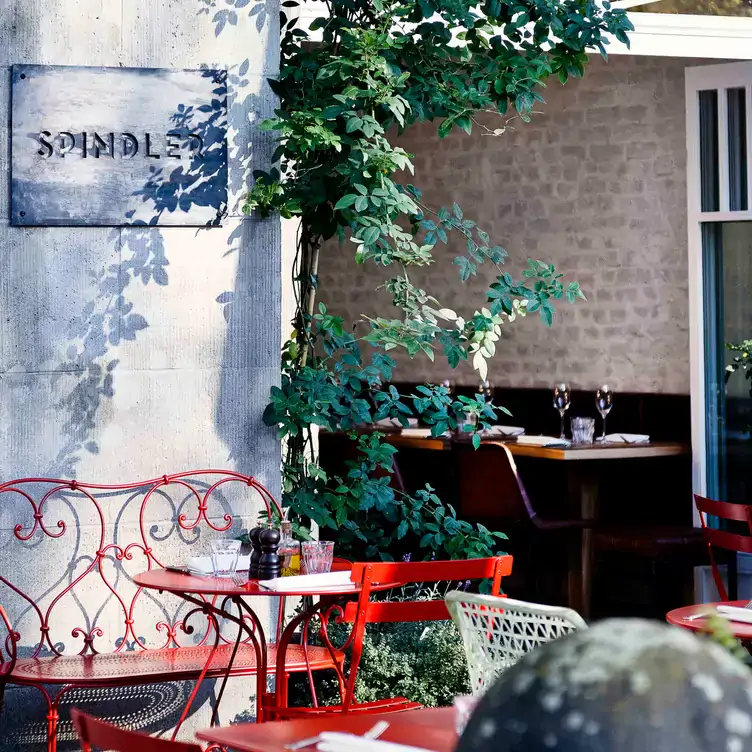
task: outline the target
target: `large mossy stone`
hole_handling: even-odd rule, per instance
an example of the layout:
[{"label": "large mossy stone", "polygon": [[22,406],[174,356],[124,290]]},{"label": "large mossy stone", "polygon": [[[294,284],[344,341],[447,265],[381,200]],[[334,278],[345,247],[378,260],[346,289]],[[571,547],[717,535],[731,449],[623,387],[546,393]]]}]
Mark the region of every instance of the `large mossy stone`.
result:
[{"label": "large mossy stone", "polygon": [[690,752],[752,752],[752,672],[719,645],[685,631],[655,621],[609,620],[546,645],[529,654],[497,680],[478,705],[460,741],[457,752]]}]

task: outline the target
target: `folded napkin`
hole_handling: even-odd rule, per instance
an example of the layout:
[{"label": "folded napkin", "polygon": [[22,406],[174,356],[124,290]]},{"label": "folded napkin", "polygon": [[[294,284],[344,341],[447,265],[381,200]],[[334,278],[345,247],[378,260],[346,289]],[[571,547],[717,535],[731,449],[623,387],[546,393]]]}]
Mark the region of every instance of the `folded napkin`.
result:
[{"label": "folded napkin", "polygon": [[720,615],[725,617],[731,621],[747,623],[752,623],[752,609],[740,607],[724,605],[718,605],[716,608],[716,612]]},{"label": "folded napkin", "polygon": [[[393,427],[402,428],[402,424],[400,422],[397,418],[385,418],[380,420],[376,421],[375,425],[382,427]],[[408,418],[408,423],[410,427],[417,427],[419,422],[417,418]]]},{"label": "folded napkin", "polygon": [[621,433],[607,434],[603,442],[608,443],[626,443],[630,444],[639,443],[649,443],[650,439],[650,435],[641,434]]},{"label": "folded napkin", "polygon": [[[211,558],[210,556],[196,556],[188,559],[187,566],[190,573],[194,575],[205,576],[213,576],[214,571]],[[237,571],[242,572],[247,572],[250,567],[250,555],[239,555],[237,566]]]},{"label": "folded napkin", "polygon": [[421,438],[427,438],[431,436],[431,428],[403,428],[401,431],[401,435],[406,437]]},{"label": "folded napkin", "polygon": [[371,739],[365,736],[359,736],[347,733],[324,731],[319,736],[316,748],[322,752],[431,752],[425,748],[400,744],[377,739]]},{"label": "folded napkin", "polygon": [[260,585],[268,589],[274,590],[295,591],[301,592],[305,591],[320,592],[328,589],[335,590],[355,589],[356,585],[350,580],[350,570],[344,570],[318,574],[289,576],[260,581]]},{"label": "folded napkin", "polygon": [[525,429],[522,427],[502,425],[493,425],[488,429],[483,431],[482,436],[520,436],[525,433]]},{"label": "folded napkin", "polygon": [[556,437],[546,436],[517,436],[517,443],[523,445],[547,447],[547,446],[562,447],[568,446],[569,442]]}]

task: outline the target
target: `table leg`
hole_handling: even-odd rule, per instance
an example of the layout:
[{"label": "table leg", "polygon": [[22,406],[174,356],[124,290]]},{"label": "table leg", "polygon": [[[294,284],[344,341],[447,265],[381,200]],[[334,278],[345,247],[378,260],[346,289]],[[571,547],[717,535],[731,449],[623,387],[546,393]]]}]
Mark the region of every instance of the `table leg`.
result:
[{"label": "table leg", "polygon": [[[233,597],[232,601],[238,610],[239,624],[245,624],[244,610],[251,620],[254,628],[248,628],[249,635],[253,641],[257,656],[257,706],[256,721],[261,722],[263,713],[261,687],[265,688],[268,674],[267,663],[266,644],[260,622],[254,612],[248,608],[242,598]],[[217,725],[219,708],[239,647],[243,639],[243,629],[239,626],[232,653],[221,682],[220,689],[215,702],[210,725]],[[254,632],[258,631],[258,641],[255,637]],[[221,610],[226,610],[224,602]]]},{"label": "table leg", "polygon": [[[220,626],[220,619],[225,619],[237,625],[238,632],[230,658],[221,678],[220,690],[213,709],[211,725],[215,725],[219,708],[226,684],[231,674],[236,655],[243,638],[243,632],[247,633],[246,640],[252,642],[256,656],[257,696],[257,723],[263,719],[263,694],[267,683],[268,669],[267,665],[266,642],[260,620],[240,596],[226,597],[220,606],[186,593],[175,593],[186,601],[197,607],[186,615],[184,623],[195,613],[201,612],[206,615],[215,632],[215,641],[209,657],[196,682],[171,738],[174,742],[188,714],[202,683],[210,670],[221,639]],[[227,608],[227,603],[231,603],[238,609],[238,617]],[[246,617],[251,621],[251,626],[247,622]]]},{"label": "table leg", "polygon": [[[191,707],[200,687],[208,672],[219,645],[220,637],[219,625],[214,614],[209,610],[208,605],[204,603],[194,610],[189,612],[185,617],[183,623],[187,622],[194,613],[203,612],[209,621],[215,632],[215,640],[206,663],[195,683],[193,689],[183,710],[171,737],[171,741],[175,741],[180,730],[190,711]],[[193,603],[197,603],[197,601],[190,599],[186,599]]]},{"label": "table leg", "polygon": [[[321,631],[322,639],[336,665],[334,649],[328,637],[325,624],[335,611],[340,617],[344,610],[336,603],[340,596],[334,597],[321,596],[318,603],[312,603],[294,618],[290,622],[285,629],[278,646],[274,708],[283,710],[288,704],[288,685],[286,667],[286,652],[295,632],[300,625],[303,630],[302,643],[305,648],[308,641],[308,627],[313,617],[319,614],[322,626]],[[312,672],[308,666],[308,675],[315,707],[317,704]],[[344,677],[341,666],[335,669],[340,687],[344,687]]]},{"label": "table leg", "polygon": [[[568,580],[568,595],[569,605],[586,619],[590,619],[593,563],[594,555],[592,529],[583,529],[578,536],[574,536],[570,548]],[[599,487],[597,475],[589,474],[585,468],[578,469],[576,477],[570,469],[569,482],[570,502],[577,510],[582,520],[593,520],[597,518],[598,509]]]}]

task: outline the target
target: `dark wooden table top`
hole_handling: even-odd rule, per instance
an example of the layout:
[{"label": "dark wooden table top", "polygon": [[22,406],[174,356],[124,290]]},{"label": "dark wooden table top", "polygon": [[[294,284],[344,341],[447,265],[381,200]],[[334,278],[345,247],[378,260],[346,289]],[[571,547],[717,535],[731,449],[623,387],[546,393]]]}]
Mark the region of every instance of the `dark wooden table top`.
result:
[{"label": "dark wooden table top", "polygon": [[[514,456],[521,456],[564,461],[632,459],[677,456],[691,454],[691,448],[688,444],[677,442],[613,443],[596,443],[589,445],[561,447],[551,446],[539,446],[517,442],[514,438],[504,439],[497,437],[482,438],[483,443],[504,443]],[[386,441],[397,448],[416,449],[426,451],[447,451],[451,449],[452,441],[446,437],[419,436],[414,429],[405,434],[397,430],[384,431]]]}]

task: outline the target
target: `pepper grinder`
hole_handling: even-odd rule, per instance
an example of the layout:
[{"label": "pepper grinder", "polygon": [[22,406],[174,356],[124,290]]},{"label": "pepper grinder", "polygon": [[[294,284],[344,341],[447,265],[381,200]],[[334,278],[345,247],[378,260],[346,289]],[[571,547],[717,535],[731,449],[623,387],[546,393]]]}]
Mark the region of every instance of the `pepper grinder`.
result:
[{"label": "pepper grinder", "polygon": [[258,579],[263,580],[277,578],[281,576],[281,561],[278,553],[280,538],[280,532],[274,528],[267,528],[261,530],[258,537],[261,549],[261,554],[258,566]]},{"label": "pepper grinder", "polygon": [[259,536],[262,531],[262,527],[256,527],[249,532],[249,536],[252,546],[252,551],[250,559],[249,575],[249,579],[254,580],[259,579],[259,564],[262,554],[261,545],[259,540]]}]

